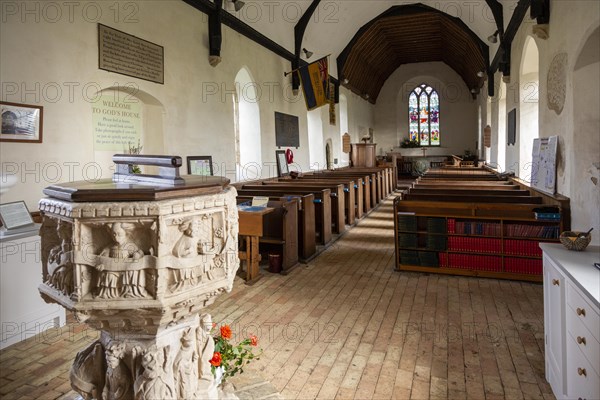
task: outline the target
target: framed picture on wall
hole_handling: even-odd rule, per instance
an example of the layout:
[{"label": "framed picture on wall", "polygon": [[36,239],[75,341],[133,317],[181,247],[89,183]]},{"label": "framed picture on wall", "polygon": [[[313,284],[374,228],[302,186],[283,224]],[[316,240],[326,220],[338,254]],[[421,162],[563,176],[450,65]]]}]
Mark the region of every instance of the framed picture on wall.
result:
[{"label": "framed picture on wall", "polygon": [[507,145],[515,145],[516,141],[516,108],[511,110],[508,114],[507,120],[507,129],[508,133],[507,138]]},{"label": "framed picture on wall", "polygon": [[212,156],[187,156],[187,164],[188,174],[192,175],[209,176],[213,176]]},{"label": "framed picture on wall", "polygon": [[278,173],[278,177],[280,177],[289,176],[289,172],[285,151],[283,150],[277,150],[276,153],[276,157]]},{"label": "framed picture on wall", "polygon": [[43,107],[34,105],[5,102],[0,102],[0,112],[2,120],[0,135],[0,141],[7,142],[38,143],[42,143],[43,123]]}]

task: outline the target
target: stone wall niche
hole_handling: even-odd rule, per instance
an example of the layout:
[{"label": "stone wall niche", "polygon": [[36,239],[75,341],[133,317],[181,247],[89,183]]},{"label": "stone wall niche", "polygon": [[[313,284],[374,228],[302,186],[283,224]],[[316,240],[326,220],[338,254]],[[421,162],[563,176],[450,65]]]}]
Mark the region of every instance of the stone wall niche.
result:
[{"label": "stone wall niche", "polygon": [[[95,183],[77,182],[48,187],[44,192],[50,196],[41,200],[38,206],[43,215],[42,235],[42,266],[43,282],[38,289],[45,301],[57,303],[74,313],[79,320],[101,331],[100,338],[78,353],[70,373],[72,387],[86,399],[215,399],[219,397],[209,363],[214,351],[211,316],[202,311],[221,293],[230,291],[239,265],[238,250],[238,220],[235,190],[225,178],[184,176],[184,184],[142,187],[138,177],[135,185],[107,180]],[[180,157],[173,157],[174,164],[181,163]]]}]

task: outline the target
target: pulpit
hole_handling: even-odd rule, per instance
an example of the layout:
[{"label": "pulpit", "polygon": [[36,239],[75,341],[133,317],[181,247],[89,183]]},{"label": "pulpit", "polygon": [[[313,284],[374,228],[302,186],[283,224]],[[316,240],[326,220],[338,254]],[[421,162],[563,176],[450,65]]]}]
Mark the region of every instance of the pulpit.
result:
[{"label": "pulpit", "polygon": [[[57,303],[75,314],[77,319],[101,331],[100,338],[78,353],[70,372],[71,386],[86,399],[216,399],[218,392],[209,361],[214,353],[211,316],[202,311],[221,293],[231,291],[238,264],[238,216],[235,190],[224,177],[179,176],[180,156],[114,156],[117,169],[113,179],[93,182],[75,182],[50,186],[43,191],[48,196],[38,203],[43,219],[41,231],[43,283],[38,288],[46,302]],[[139,175],[131,173],[135,164],[159,166],[159,175]]]},{"label": "pulpit", "polygon": [[351,146],[351,155],[350,155],[352,167],[357,167],[372,168],[376,166],[376,144],[370,143],[352,143]]}]

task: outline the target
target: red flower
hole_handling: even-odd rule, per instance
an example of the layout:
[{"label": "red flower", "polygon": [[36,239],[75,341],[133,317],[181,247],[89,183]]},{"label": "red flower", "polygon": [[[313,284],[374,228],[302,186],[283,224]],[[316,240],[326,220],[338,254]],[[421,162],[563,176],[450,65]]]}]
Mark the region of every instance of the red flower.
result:
[{"label": "red flower", "polygon": [[232,337],[232,333],[231,329],[229,325],[225,325],[220,328],[220,332],[221,336],[225,339],[229,339]]},{"label": "red flower", "polygon": [[221,365],[222,359],[221,355],[219,352],[215,352],[213,355],[212,359],[209,361],[211,365],[217,367]]},{"label": "red flower", "polygon": [[251,335],[250,338],[251,344],[250,342],[251,346],[257,346],[258,342],[258,337],[255,335]]}]

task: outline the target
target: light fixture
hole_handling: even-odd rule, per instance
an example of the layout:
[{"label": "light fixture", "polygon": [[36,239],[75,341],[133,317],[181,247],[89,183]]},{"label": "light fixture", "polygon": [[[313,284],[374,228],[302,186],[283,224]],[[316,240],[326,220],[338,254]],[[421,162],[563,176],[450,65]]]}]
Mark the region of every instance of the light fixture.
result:
[{"label": "light fixture", "polygon": [[234,8],[236,12],[242,9],[245,5],[245,3],[243,1],[239,0],[232,0],[233,4],[234,4]]},{"label": "light fixture", "polygon": [[497,43],[498,39],[497,37],[499,33],[499,32],[497,29],[493,34],[488,37],[487,40],[492,43]]},{"label": "light fixture", "polygon": [[478,71],[477,73],[477,77],[482,78],[485,76],[485,71],[481,70],[483,71]]},{"label": "light fixture", "polygon": [[307,59],[311,58],[313,56],[313,52],[310,51],[305,48],[302,49],[302,50],[304,53]]}]

